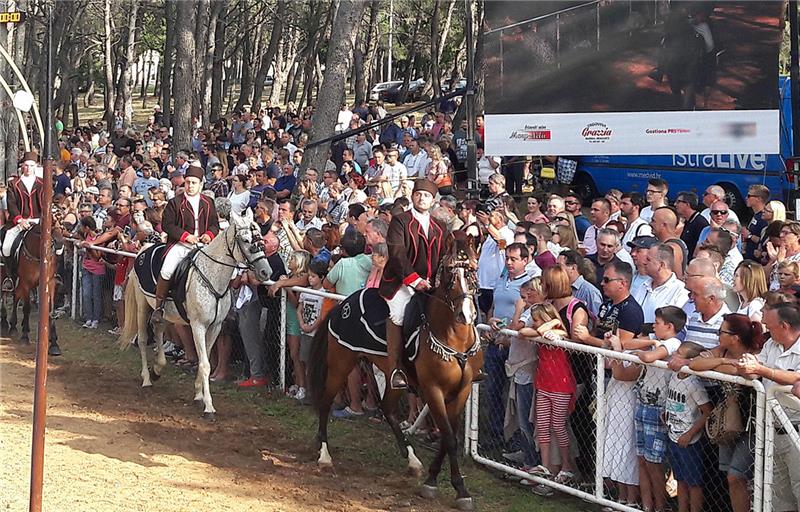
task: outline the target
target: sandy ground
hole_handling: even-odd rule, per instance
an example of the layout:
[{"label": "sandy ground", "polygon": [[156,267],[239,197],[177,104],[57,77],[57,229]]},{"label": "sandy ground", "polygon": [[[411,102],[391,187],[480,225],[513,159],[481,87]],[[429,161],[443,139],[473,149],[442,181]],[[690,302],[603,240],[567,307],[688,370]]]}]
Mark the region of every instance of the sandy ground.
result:
[{"label": "sandy ground", "polygon": [[[335,471],[318,470],[312,443],[315,422],[309,410],[286,399],[241,393],[231,389],[213,388],[219,420],[211,425],[200,418],[200,412],[191,403],[191,378],[173,367],[151,390],[141,390],[133,350],[121,355],[111,345],[111,338],[97,331],[82,331],[69,321],[58,322],[65,356],[51,359],[48,384],[48,411],[44,509],[49,512],[130,511],[275,511],[450,510],[454,494],[447,482],[447,465],[440,483],[441,497],[429,503],[415,496],[417,480],[402,473],[406,462],[399,458],[387,428],[339,421],[331,431]],[[0,510],[27,511],[34,365],[34,348],[3,338],[0,351]],[[466,475],[481,510],[517,510],[518,499],[527,507],[551,508],[525,490],[500,481],[467,463]],[[421,456],[426,467],[433,453],[423,450]]]}]

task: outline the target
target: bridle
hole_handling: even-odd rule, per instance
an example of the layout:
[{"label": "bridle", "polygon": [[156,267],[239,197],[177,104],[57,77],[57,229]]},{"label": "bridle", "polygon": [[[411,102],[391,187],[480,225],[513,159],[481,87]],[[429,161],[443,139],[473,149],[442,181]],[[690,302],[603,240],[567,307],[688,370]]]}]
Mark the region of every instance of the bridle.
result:
[{"label": "bridle", "polygon": [[[218,264],[225,267],[242,270],[255,268],[256,263],[267,258],[263,244],[257,240],[260,233],[256,233],[252,225],[247,227],[236,228],[234,238],[236,246],[231,248],[231,242],[227,233],[225,233],[225,245],[227,254],[237,263],[233,265],[218,260],[204,251],[205,247],[199,249],[198,253]],[[247,242],[240,237],[240,232],[250,230],[252,236],[255,241],[249,242],[250,247],[243,247]],[[244,266],[240,265],[233,252],[238,248],[246,261]],[[248,254],[253,254],[257,256],[251,259]]]},{"label": "bridle", "polygon": [[[430,294],[431,297],[442,302],[455,314],[457,305],[460,301],[472,299],[477,294],[478,290],[477,269],[474,269],[465,251],[460,251],[453,262],[446,265],[440,265],[437,271],[435,282],[436,286],[450,285],[456,281],[458,272],[463,269],[464,278],[467,288],[457,295],[446,294],[445,298],[438,297],[434,294]],[[442,279],[446,272],[450,275],[446,284]],[[454,258],[448,256],[448,260]]]}]

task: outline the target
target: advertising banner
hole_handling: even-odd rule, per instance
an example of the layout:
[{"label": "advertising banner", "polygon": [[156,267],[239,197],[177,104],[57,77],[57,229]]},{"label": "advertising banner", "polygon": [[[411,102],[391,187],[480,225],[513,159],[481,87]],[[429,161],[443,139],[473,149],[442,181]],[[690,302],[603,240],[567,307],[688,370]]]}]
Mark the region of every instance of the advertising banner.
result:
[{"label": "advertising banner", "polygon": [[783,28],[783,1],[732,1],[600,0],[588,2],[539,0],[535,1],[487,1],[485,17],[485,69],[486,153],[497,155],[610,155],[692,153],[778,153],[779,147],[778,57]]}]

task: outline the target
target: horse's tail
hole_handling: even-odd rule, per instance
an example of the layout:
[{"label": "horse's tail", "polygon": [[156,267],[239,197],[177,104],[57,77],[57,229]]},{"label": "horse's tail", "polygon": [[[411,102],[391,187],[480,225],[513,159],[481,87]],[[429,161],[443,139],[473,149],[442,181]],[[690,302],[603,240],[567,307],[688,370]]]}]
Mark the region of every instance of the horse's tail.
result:
[{"label": "horse's tail", "polygon": [[309,390],[313,407],[318,410],[325,394],[325,390],[328,371],[328,365],[327,360],[329,335],[328,322],[334,312],[337,311],[339,306],[337,304],[325,317],[316,331],[313,340],[308,365]]},{"label": "horse's tail", "polygon": [[[131,271],[129,275],[125,291],[124,303],[125,313],[125,322],[121,333],[117,341],[118,348],[121,350],[127,349],[132,343],[134,337],[138,335],[139,328],[138,323],[138,310],[140,306],[137,299],[138,283],[135,272]],[[139,340],[140,343],[146,343],[146,340]]]}]

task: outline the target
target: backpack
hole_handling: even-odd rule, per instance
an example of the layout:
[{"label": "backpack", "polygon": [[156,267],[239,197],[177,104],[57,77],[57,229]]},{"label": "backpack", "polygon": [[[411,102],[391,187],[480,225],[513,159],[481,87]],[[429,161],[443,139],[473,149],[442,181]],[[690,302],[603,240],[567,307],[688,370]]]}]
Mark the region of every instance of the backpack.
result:
[{"label": "backpack", "polygon": [[739,393],[737,387],[728,383],[723,383],[724,398],[715,406],[707,420],[705,427],[706,433],[710,441],[715,444],[726,444],[735,440],[745,431],[745,427],[739,402]]}]

